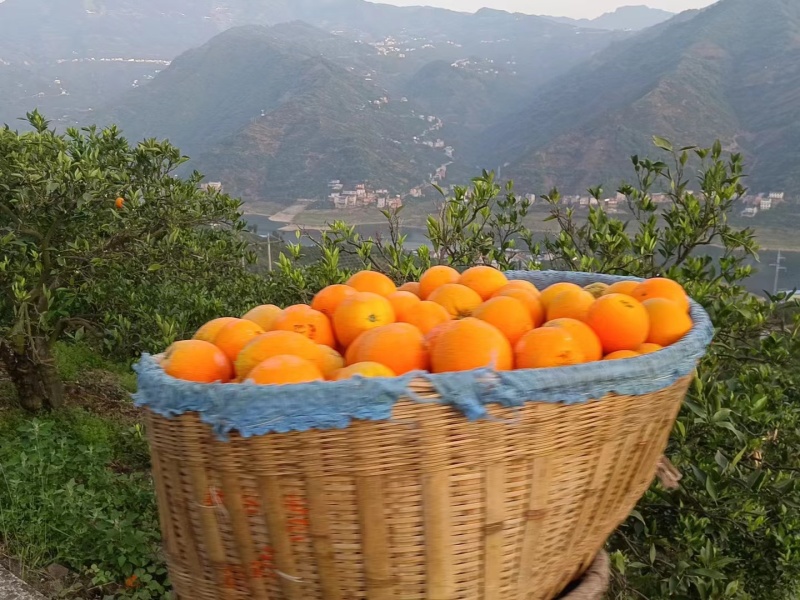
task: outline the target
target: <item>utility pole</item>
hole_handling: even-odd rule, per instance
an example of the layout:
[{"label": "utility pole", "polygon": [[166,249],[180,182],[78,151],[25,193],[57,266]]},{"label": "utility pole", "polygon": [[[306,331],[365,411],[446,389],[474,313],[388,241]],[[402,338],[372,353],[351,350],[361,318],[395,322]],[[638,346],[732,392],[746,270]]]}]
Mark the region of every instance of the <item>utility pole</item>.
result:
[{"label": "utility pole", "polygon": [[267,241],[268,265],[268,269],[271,273],[273,270],[272,258],[271,239],[271,232],[268,232],[267,237]]},{"label": "utility pole", "polygon": [[776,263],[768,265],[771,267],[775,267],[775,274],[773,290],[773,295],[777,295],[778,292],[780,272],[786,270],[786,267],[782,266],[782,262],[786,259],[782,255],[781,250],[778,250],[777,258],[776,259]]}]

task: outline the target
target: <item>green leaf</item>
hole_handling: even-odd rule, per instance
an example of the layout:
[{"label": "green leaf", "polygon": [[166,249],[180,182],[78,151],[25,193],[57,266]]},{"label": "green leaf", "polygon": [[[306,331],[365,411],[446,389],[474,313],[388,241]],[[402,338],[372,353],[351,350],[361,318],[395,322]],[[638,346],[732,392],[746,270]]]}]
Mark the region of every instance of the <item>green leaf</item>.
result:
[{"label": "green leaf", "polygon": [[653,142],[655,146],[664,150],[668,152],[672,152],[673,148],[672,144],[664,138],[657,136],[653,136]]},{"label": "green leaf", "polygon": [[715,461],[719,466],[722,472],[726,470],[730,464],[728,460],[720,450],[717,450],[715,457]]},{"label": "green leaf", "polygon": [[718,499],[717,495],[716,484],[711,476],[707,476],[705,482],[705,486],[706,490],[711,498],[715,501]]}]

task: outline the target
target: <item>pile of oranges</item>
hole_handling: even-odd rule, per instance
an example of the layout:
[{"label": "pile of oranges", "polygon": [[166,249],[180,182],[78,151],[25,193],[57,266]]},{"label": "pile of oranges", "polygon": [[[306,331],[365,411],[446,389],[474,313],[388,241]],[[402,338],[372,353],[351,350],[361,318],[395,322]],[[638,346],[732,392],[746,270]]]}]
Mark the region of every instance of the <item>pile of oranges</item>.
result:
[{"label": "pile of oranges", "polygon": [[557,367],[604,360],[624,359],[658,351],[680,340],[692,328],[689,299],[682,287],[671,279],[655,278],[640,282],[623,281],[610,286],[598,282],[584,288],[571,283],[558,283],[540,291],[530,282],[509,279],[500,271],[487,266],[476,266],[461,273],[448,266],[435,266],[426,271],[418,281],[397,287],[393,281],[379,272],[363,271],[352,276],[346,284],[324,287],[309,305],[295,305],[282,309],[273,305],[258,306],[240,318],[225,317],[212,320],[199,329],[191,340],[175,342],[166,352],[161,363],[167,375],[194,382],[252,382],[258,384],[289,384],[323,380],[341,380],[353,377],[393,377],[416,371],[439,373],[471,370],[486,367],[503,370]]}]

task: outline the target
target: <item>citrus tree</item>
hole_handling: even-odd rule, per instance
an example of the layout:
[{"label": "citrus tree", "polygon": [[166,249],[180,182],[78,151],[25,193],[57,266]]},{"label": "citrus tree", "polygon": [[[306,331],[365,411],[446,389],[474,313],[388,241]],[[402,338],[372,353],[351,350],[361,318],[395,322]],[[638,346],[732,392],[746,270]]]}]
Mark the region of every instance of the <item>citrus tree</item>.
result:
[{"label": "citrus tree", "polygon": [[31,131],[20,133],[7,127],[0,131],[0,356],[25,409],[56,408],[63,402],[63,389],[53,362],[52,347],[60,339],[90,335],[105,344],[108,350],[126,356],[143,349],[160,348],[205,319],[260,302],[267,284],[245,271],[251,258],[237,201],[222,193],[200,191],[198,173],[182,179],[173,173],[186,159],[170,143],[148,140],[136,145],[129,144],[116,128],[71,130],[58,135],[39,113],[28,114]]}]

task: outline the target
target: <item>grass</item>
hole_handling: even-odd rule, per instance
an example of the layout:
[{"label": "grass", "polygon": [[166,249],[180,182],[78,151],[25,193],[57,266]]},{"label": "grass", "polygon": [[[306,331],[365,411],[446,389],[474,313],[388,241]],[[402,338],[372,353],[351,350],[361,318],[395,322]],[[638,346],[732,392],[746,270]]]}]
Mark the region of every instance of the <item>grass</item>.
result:
[{"label": "grass", "polygon": [[[68,409],[34,417],[12,407],[13,390],[0,372],[0,560],[5,555],[25,579],[34,582],[45,567],[58,563],[72,572],[66,581],[58,581],[58,597],[153,600],[168,597],[167,574],[162,560],[156,504],[150,472],[149,452],[137,411],[127,396],[136,386],[128,365],[110,363],[85,346],[60,345],[55,352],[59,370],[66,383]],[[39,582],[39,588],[47,594],[55,594],[52,581]]]}]

